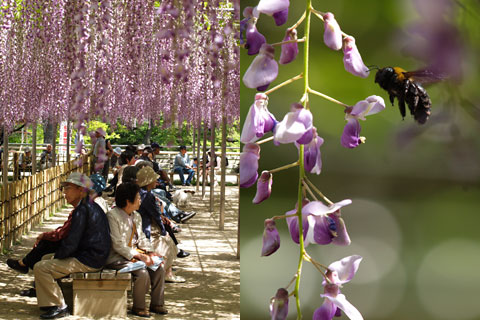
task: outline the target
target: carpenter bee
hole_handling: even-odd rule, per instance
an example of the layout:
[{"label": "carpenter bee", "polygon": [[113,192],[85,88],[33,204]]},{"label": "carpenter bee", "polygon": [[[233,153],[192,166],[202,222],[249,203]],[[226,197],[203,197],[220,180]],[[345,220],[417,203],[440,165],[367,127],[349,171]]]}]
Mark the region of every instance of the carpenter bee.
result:
[{"label": "carpenter bee", "polygon": [[378,70],[375,77],[375,82],[388,92],[391,103],[394,104],[394,98],[397,98],[401,115],[405,118],[406,112],[405,104],[407,104],[410,111],[416,121],[420,124],[424,124],[430,116],[431,102],[429,95],[421,84],[433,83],[442,79],[434,73],[427,69],[408,72],[400,67],[386,67]]}]

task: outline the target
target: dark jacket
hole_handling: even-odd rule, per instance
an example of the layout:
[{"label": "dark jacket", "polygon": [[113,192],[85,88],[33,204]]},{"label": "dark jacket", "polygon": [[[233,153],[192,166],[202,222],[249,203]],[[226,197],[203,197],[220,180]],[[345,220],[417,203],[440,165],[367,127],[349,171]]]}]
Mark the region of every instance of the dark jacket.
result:
[{"label": "dark jacket", "polygon": [[66,238],[61,240],[60,248],[56,251],[55,258],[60,259],[71,257],[78,259],[82,263],[93,268],[100,268],[104,266],[108,257],[111,246],[110,230],[108,220],[101,207],[87,197],[76,207],[72,214],[72,220],[70,230]]},{"label": "dark jacket", "polygon": [[151,228],[152,220],[156,222],[160,229],[162,235],[166,235],[166,231],[161,218],[161,210],[156,201],[155,197],[151,192],[144,189],[140,189],[141,203],[140,207],[138,211],[142,217],[142,229],[146,236],[146,237],[150,239],[151,233]]}]

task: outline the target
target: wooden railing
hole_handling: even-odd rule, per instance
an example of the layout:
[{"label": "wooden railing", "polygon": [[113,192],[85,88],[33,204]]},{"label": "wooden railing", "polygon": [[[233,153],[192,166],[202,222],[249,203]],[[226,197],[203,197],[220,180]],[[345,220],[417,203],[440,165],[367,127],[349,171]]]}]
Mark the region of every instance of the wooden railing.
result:
[{"label": "wooden railing", "polygon": [[79,160],[73,160],[52,168],[41,171],[32,176],[25,177],[24,179],[5,184],[1,187],[0,206],[0,249],[4,252],[10,248],[14,242],[20,240],[21,236],[31,230],[31,228],[37,225],[56,211],[66,203],[60,188],[61,182],[65,181],[69,174],[74,171],[78,171],[88,174],[90,162],[88,156],[84,156],[79,167]]}]

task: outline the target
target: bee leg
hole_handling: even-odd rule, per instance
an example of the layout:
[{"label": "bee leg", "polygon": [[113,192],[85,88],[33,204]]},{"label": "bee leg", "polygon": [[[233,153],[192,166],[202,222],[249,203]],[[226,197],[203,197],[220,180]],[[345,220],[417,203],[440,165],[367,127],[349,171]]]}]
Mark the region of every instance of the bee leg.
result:
[{"label": "bee leg", "polygon": [[399,109],[402,116],[402,118],[403,120],[406,114],[405,103],[405,101],[403,97],[404,96],[400,97],[399,98]]},{"label": "bee leg", "polygon": [[394,99],[396,97],[392,94],[389,94],[389,98],[392,105],[393,107],[394,103]]},{"label": "bee leg", "polygon": [[412,98],[416,95],[415,94],[416,89],[413,83],[407,79],[405,82],[404,92],[404,96],[409,109],[411,115],[414,115],[415,111],[415,104]]}]

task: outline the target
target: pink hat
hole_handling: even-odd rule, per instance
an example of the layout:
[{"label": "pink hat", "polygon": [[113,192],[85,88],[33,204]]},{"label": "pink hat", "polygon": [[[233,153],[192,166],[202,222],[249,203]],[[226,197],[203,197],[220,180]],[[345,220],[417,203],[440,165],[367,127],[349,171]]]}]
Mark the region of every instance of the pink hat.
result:
[{"label": "pink hat", "polygon": [[104,129],[100,127],[98,128],[97,128],[95,132],[99,133],[101,136],[105,137],[106,135],[106,133]]}]

